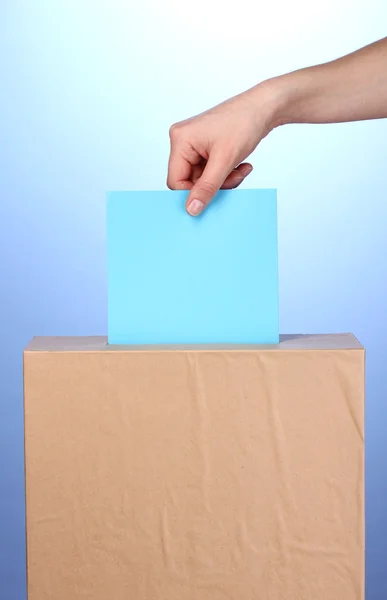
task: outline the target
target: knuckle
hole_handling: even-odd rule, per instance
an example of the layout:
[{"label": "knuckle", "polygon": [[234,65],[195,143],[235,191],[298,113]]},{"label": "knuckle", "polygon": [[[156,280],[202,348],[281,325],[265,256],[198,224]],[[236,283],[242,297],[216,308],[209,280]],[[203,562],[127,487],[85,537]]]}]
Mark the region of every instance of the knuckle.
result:
[{"label": "knuckle", "polygon": [[176,139],[180,138],[181,133],[182,129],[182,125],[180,123],[176,123],[172,125],[169,130],[169,136],[172,141],[176,140]]},{"label": "knuckle", "polygon": [[177,186],[177,180],[173,173],[170,170],[167,175],[166,186],[171,190],[175,190]]},{"label": "knuckle", "polygon": [[213,182],[206,180],[201,180],[200,183],[200,190],[207,196],[214,196],[216,193],[218,188],[217,187]]}]

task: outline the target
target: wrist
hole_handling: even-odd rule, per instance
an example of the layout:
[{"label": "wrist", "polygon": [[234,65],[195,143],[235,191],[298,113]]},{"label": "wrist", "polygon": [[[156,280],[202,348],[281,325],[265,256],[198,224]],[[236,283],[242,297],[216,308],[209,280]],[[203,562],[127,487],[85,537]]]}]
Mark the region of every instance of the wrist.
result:
[{"label": "wrist", "polygon": [[293,104],[294,90],[292,90],[292,82],[289,75],[285,75],[266,80],[260,83],[246,93],[252,104],[253,108],[255,121],[258,127],[261,128],[263,122],[265,123],[266,135],[275,128],[292,122]]},{"label": "wrist", "polygon": [[271,100],[271,121],[274,128],[299,121],[299,116],[297,116],[297,109],[304,101],[306,91],[303,88],[303,82],[298,73],[296,72],[278,76],[263,83],[268,87]]},{"label": "wrist", "polygon": [[273,103],[273,120],[275,126],[298,123],[317,123],[334,122],[338,121],[337,109],[342,91],[342,82],[330,64],[302,69],[280,76],[266,82],[272,91]]},{"label": "wrist", "polygon": [[296,71],[267,80],[257,85],[254,89],[256,96],[257,117],[262,119],[262,97],[266,98],[263,104],[266,108],[268,129],[270,131],[280,126],[293,123],[300,123],[307,122],[310,117],[308,114],[314,108],[314,89],[316,86],[316,81],[311,82],[313,73],[306,69],[304,70]]}]

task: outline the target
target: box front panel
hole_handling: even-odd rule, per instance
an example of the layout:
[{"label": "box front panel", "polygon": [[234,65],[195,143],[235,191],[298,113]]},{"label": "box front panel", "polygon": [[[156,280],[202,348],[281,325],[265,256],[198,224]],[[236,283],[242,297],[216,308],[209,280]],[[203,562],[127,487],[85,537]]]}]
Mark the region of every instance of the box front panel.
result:
[{"label": "box front panel", "polygon": [[25,362],[25,397],[28,565],[29,600],[107,600],[258,600],[362,600],[363,594],[363,352],[160,352],[28,353]]}]

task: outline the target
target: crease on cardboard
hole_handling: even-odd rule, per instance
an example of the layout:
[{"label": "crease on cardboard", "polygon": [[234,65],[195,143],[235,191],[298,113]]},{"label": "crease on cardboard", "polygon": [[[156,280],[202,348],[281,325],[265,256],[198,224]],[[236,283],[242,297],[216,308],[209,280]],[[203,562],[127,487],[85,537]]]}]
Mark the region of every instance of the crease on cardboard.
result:
[{"label": "crease on cardboard", "polygon": [[341,559],[346,558],[346,553],[337,548],[328,548],[325,546],[319,546],[315,544],[308,544],[294,539],[287,542],[287,546],[292,553],[297,553],[303,556],[307,555],[310,556],[316,555],[334,559]]},{"label": "crease on cardboard", "polygon": [[234,554],[233,555],[236,560],[234,561],[238,564],[243,560],[243,556],[245,555],[247,550],[255,554],[259,554],[259,551],[257,547],[250,538],[246,524],[246,520],[239,518],[236,527],[236,536],[237,546],[234,550]]},{"label": "crease on cardboard", "polygon": [[172,574],[176,574],[176,565],[173,559],[173,553],[171,547],[171,533],[170,535],[171,528],[169,524],[169,519],[167,510],[164,505],[159,512],[159,534],[160,546],[163,558],[164,565],[167,571]]},{"label": "crease on cardboard", "polygon": [[272,360],[270,360],[270,356],[256,354],[255,361],[261,384],[264,388],[267,409],[266,413],[268,421],[268,428],[273,434],[271,438],[274,454],[276,458],[277,492],[274,500],[276,513],[277,533],[277,544],[281,557],[282,567],[288,574],[291,568],[291,561],[288,544],[290,536],[286,516],[290,511],[295,509],[295,502],[288,484],[290,471],[287,449],[286,448],[286,433],[283,424],[280,411],[278,407],[278,390],[276,384],[277,378],[276,367]]},{"label": "crease on cardboard", "polygon": [[363,598],[363,591],[364,593],[363,585],[359,585],[359,578],[356,576],[354,568],[349,566],[347,561],[341,560],[343,561],[335,561],[331,563],[331,566],[337,573],[341,577],[343,581],[348,583],[352,593],[351,597],[355,600]]},{"label": "crease on cardboard", "polygon": [[202,466],[201,483],[201,489],[204,507],[207,513],[211,512],[208,494],[208,488],[210,472],[210,466],[208,446],[206,442],[209,426],[208,417],[208,409],[204,382],[204,378],[197,355],[190,353],[186,355],[188,371],[188,385],[191,396],[193,410],[192,433],[192,441],[199,452]]},{"label": "crease on cardboard", "polygon": [[[345,403],[348,415],[361,442],[364,442],[364,431],[362,423],[363,419],[363,416],[357,413],[353,404],[351,390],[352,386],[348,376],[347,369],[343,369],[336,361],[334,364],[335,373],[340,390]],[[346,367],[353,367],[353,362],[350,355],[346,355]]]}]

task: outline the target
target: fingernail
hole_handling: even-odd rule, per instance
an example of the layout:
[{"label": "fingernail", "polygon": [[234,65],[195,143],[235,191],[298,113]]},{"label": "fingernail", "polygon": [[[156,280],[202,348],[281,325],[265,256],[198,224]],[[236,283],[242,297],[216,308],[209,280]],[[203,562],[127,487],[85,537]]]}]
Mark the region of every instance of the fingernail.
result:
[{"label": "fingernail", "polygon": [[193,199],[188,206],[187,210],[190,215],[193,216],[197,216],[204,210],[205,206],[205,204],[201,201],[197,199]]}]

